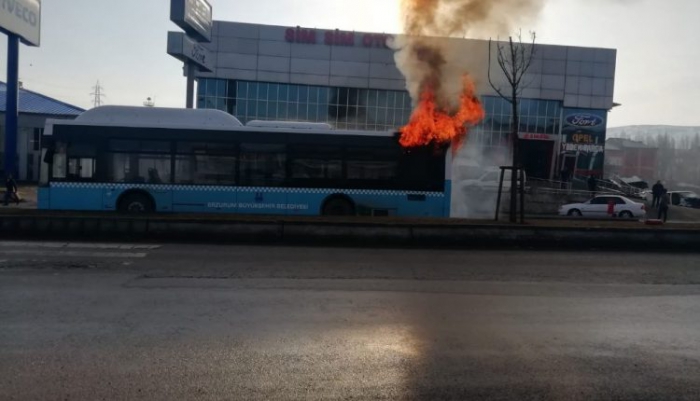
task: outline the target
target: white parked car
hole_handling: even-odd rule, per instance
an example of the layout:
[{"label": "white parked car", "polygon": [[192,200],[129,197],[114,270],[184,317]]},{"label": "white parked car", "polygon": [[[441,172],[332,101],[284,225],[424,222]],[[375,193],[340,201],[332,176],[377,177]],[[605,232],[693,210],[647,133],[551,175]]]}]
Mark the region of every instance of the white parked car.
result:
[{"label": "white parked car", "polygon": [[647,212],[645,204],[633,201],[625,197],[616,195],[601,195],[595,197],[587,202],[564,205],[559,210],[559,214],[563,216],[577,216],[600,218],[609,217],[608,212],[608,206],[610,201],[614,201],[614,216],[622,218],[644,218]]},{"label": "white parked car", "polygon": [[[495,168],[491,167],[483,170],[483,172],[477,178],[464,180],[459,183],[459,186],[464,190],[478,190],[490,192],[497,192],[500,184],[500,176],[501,172],[500,168]],[[510,190],[511,184],[512,171],[506,170],[504,174],[503,190],[506,191]],[[527,178],[525,175],[525,188],[527,188]]]}]

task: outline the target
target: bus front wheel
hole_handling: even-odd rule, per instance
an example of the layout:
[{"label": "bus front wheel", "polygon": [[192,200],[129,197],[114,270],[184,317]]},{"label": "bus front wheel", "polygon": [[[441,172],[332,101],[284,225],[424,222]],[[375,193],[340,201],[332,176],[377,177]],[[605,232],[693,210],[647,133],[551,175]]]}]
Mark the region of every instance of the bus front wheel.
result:
[{"label": "bus front wheel", "polygon": [[149,196],[141,193],[132,193],[126,195],[120,200],[118,208],[119,211],[125,213],[137,214],[152,213],[155,209],[152,201]]},{"label": "bus front wheel", "polygon": [[355,214],[355,208],[353,203],[349,200],[345,198],[341,197],[336,197],[328,200],[324,205],[322,209],[322,215],[327,216],[351,216]]}]

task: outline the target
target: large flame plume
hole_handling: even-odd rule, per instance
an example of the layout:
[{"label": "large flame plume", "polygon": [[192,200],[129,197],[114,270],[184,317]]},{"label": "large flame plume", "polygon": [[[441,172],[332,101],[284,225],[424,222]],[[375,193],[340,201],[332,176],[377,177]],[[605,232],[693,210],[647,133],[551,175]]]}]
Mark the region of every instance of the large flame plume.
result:
[{"label": "large flame plume", "polygon": [[[484,111],[475,93],[475,86],[468,72],[468,63],[463,59],[470,54],[461,54],[446,37],[473,35],[495,36],[509,31],[518,19],[536,14],[540,10],[543,0],[401,0],[404,17],[404,36],[395,43],[397,65],[405,77],[414,105],[414,111],[408,124],[401,129],[401,145],[408,147],[435,144],[452,144],[455,152],[465,139],[470,126],[474,126],[484,118]],[[483,64],[487,60],[478,60]]]},{"label": "large flame plume", "polygon": [[431,84],[426,84],[421,94],[421,98],[411,117],[409,122],[401,131],[400,144],[405,147],[425,146],[433,144],[452,144],[455,151],[462,145],[467,133],[467,127],[475,125],[484,118],[484,111],[474,92],[474,86],[471,80],[465,75],[459,106],[454,112],[449,112],[439,106],[436,97],[436,92]]}]

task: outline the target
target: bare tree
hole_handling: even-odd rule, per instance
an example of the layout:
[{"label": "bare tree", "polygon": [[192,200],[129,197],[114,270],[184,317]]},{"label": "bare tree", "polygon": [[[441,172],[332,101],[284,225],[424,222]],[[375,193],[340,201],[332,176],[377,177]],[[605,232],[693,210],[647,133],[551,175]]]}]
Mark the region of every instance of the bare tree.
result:
[{"label": "bare tree", "polygon": [[491,86],[499,96],[510,103],[512,107],[511,130],[512,152],[512,166],[510,194],[510,221],[514,224],[517,220],[517,173],[521,165],[519,157],[519,128],[520,124],[519,107],[519,100],[523,90],[530,84],[523,81],[533,62],[536,50],[535,44],[536,34],[531,32],[531,43],[523,43],[522,31],[516,37],[510,36],[508,42],[496,42],[498,64],[506,79],[509,87],[505,89],[493,81],[491,70],[493,41],[489,40],[489,61],[488,78]]}]

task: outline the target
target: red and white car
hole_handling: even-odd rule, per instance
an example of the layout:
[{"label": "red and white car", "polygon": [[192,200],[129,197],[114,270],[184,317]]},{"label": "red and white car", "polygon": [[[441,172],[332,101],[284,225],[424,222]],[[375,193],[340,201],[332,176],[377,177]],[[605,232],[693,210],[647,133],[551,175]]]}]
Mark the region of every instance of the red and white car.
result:
[{"label": "red and white car", "polygon": [[610,217],[609,213],[609,206],[610,202],[614,202],[614,217],[625,218],[629,219],[646,217],[647,212],[645,204],[633,201],[623,196],[613,195],[599,195],[588,201],[583,203],[575,203],[562,206],[559,210],[559,215],[566,216],[600,218]]}]

